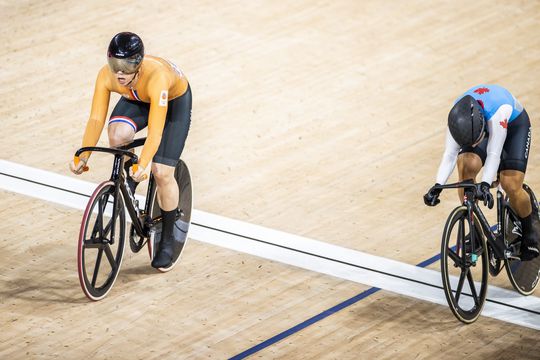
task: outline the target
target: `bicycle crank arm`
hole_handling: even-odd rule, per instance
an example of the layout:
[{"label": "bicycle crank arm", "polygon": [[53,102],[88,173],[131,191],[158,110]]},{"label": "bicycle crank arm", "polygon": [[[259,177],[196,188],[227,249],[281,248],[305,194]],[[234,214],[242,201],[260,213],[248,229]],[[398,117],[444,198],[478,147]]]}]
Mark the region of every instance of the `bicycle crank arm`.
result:
[{"label": "bicycle crank arm", "polygon": [[495,256],[495,258],[502,260],[507,259],[508,254],[506,253],[512,254],[507,249],[504,243],[503,237],[502,234],[500,234],[496,236],[494,241],[490,241],[490,244]]}]

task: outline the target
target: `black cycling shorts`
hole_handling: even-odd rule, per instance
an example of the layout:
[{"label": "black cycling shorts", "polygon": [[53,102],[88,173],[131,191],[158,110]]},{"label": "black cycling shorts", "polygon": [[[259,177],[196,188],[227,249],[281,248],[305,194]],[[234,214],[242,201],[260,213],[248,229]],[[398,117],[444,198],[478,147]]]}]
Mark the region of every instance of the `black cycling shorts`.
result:
[{"label": "black cycling shorts", "polygon": [[[529,152],[531,144],[531,124],[527,113],[524,109],[521,114],[513,121],[508,125],[506,138],[501,155],[501,160],[498,171],[509,170],[516,170],[525,173],[527,166]],[[474,153],[480,156],[483,166],[487,157],[487,152],[488,136],[486,136],[482,142],[475,147],[469,146],[463,148],[459,153]]]},{"label": "black cycling shorts", "polygon": [[[192,97],[189,85],[187,91],[181,96],[169,101],[165,123],[159,148],[153,158],[153,162],[175,167],[183,150],[190,126],[191,119]],[[111,115],[109,123],[118,122],[123,122],[129,125],[137,132],[145,128],[148,124],[148,117],[150,108],[150,104],[142,102],[129,100],[122,97],[116,105]]]}]

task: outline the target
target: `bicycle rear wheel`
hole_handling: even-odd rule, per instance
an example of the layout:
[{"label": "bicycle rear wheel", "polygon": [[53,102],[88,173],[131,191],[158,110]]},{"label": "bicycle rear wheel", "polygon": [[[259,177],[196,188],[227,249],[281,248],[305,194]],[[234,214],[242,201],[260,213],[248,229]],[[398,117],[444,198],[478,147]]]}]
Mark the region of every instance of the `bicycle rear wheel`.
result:
[{"label": "bicycle rear wheel", "polygon": [[[175,241],[178,242],[178,250],[172,264],[166,268],[157,269],[162,272],[166,272],[171,270],[179,260],[187,242],[189,230],[191,222],[191,217],[193,202],[193,194],[191,178],[189,170],[184,161],[179,160],[175,170],[175,176],[179,189],[178,216],[173,230]],[[148,243],[149,255],[152,260],[155,255],[158,244],[161,240],[161,234],[162,224],[160,223],[154,227],[154,234]],[[160,208],[157,199],[157,193],[152,200],[151,212],[150,215],[153,220],[161,216]]]},{"label": "bicycle rear wheel", "polygon": [[449,307],[457,319],[465,323],[472,323],[478,318],[483,308],[487,292],[488,278],[488,258],[486,248],[485,237],[480,229],[478,221],[475,217],[475,245],[471,241],[471,223],[468,219],[468,214],[466,206],[460,206],[453,210],[447,220],[443,234],[441,248],[441,272],[444,291]]},{"label": "bicycle rear wheel", "polygon": [[83,216],[80,230],[78,246],[78,270],[80,283],[83,291],[89,299],[96,301],[105,297],[111,289],[118,275],[122,260],[124,249],[125,221],[125,213],[123,201],[121,196],[116,197],[116,206],[113,211],[113,205],[115,201],[115,184],[110,180],[99,185],[91,196]]},{"label": "bicycle rear wheel", "polygon": [[[505,260],[505,266],[510,282],[516,291],[523,295],[530,295],[535,291],[538,285],[540,276],[540,256],[530,261],[523,261],[516,259],[509,259]],[[505,238],[508,243],[515,248],[520,248],[520,243],[521,225],[516,217],[511,213],[507,211],[505,218]],[[523,183],[523,187],[530,197],[534,216],[533,219],[533,225],[536,229],[536,233],[540,235],[540,219],[538,215],[538,202],[531,188]]]}]

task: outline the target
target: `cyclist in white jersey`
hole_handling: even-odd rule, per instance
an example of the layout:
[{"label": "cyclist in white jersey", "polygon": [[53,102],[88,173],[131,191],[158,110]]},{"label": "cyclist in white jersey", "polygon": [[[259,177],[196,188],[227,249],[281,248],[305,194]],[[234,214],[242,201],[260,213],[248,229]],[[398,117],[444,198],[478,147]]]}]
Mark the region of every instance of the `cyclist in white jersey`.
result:
[{"label": "cyclist in white jersey", "polygon": [[[499,174],[499,182],[509,197],[511,206],[517,213],[522,225],[521,260],[530,260],[539,255],[538,244],[538,236],[533,226],[533,214],[529,196],[522,186],[526,170],[531,141],[530,121],[527,112],[515,97],[506,89],[497,85],[479,85],[470,89],[458,98],[449,114],[446,138],[446,148],[436,176],[436,185],[445,184],[457,163],[460,182],[471,178],[475,183],[478,172],[484,167],[481,183],[478,187],[480,197],[489,208],[493,208],[493,197],[489,190]],[[424,196],[425,205],[434,206],[441,202],[438,198],[441,190],[432,188]],[[463,196],[463,189],[459,189],[460,200]]]}]

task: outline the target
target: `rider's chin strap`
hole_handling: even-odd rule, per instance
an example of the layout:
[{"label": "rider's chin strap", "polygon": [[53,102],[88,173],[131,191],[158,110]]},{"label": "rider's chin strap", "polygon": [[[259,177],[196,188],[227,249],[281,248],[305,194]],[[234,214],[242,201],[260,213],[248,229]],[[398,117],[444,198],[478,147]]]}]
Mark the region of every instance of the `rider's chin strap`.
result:
[{"label": "rider's chin strap", "polygon": [[128,86],[137,78],[139,74],[139,70],[137,70],[137,73],[136,71],[135,75],[130,82],[125,85],[126,86]]}]

